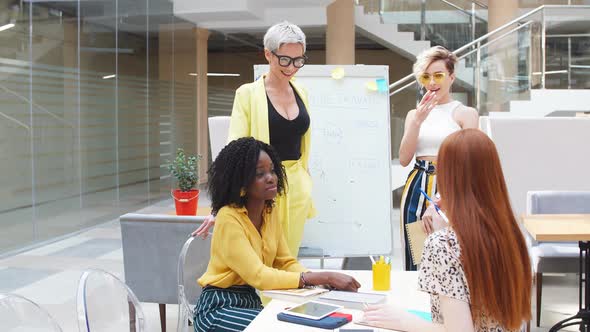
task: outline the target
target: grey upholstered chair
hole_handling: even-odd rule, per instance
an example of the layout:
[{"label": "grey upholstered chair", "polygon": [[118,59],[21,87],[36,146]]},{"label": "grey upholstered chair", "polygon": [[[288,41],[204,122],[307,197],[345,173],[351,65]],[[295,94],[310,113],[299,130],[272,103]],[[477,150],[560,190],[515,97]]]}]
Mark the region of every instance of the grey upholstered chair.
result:
[{"label": "grey upholstered chair", "polygon": [[145,317],[140,302],[128,286],[114,275],[108,272],[97,269],[91,269],[84,271],[79,281],[77,296],[78,327],[80,332],[97,332],[124,331],[129,330],[137,332],[145,331]]},{"label": "grey upholstered chair", "polygon": [[[537,242],[525,232],[533,269],[536,274],[536,326],[538,327],[540,323],[543,273],[579,273],[579,250],[578,243],[574,242]],[[590,213],[590,191],[527,191],[527,214],[586,214]]]},{"label": "grey upholstered chair", "polygon": [[19,295],[13,294],[0,294],[0,324],[3,332],[34,331],[62,332],[62,330],[56,321],[43,309],[35,303],[28,299]]},{"label": "grey upholstered chair", "polygon": [[182,247],[178,261],[178,299],[179,307],[177,329],[178,332],[188,332],[188,320],[194,325],[193,314],[193,309],[196,302],[201,293],[202,289],[196,280],[206,271],[210,257],[211,235],[206,240],[198,237],[189,237]]}]

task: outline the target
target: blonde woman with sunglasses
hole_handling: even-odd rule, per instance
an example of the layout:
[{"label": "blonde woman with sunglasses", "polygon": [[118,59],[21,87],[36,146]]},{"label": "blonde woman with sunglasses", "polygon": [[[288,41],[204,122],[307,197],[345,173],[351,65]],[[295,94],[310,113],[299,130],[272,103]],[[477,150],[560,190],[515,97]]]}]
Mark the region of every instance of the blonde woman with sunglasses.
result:
[{"label": "blonde woman with sunglasses", "polygon": [[415,109],[408,112],[405,123],[404,133],[399,150],[400,165],[407,166],[415,156],[415,164],[407,179],[403,193],[400,208],[402,223],[402,232],[405,243],[405,270],[416,270],[417,267],[410,254],[405,225],[421,219],[424,221],[424,230],[430,234],[434,229],[434,225],[440,225],[440,222],[436,222],[438,217],[432,208],[427,210],[428,202],[419,190],[425,191],[430,197],[434,197],[437,192],[436,169],[436,161],[440,145],[446,137],[455,132],[462,129],[478,127],[478,113],[474,108],[468,107],[453,99],[450,91],[455,78],[455,65],[458,59],[453,53],[440,46],[435,46],[420,53],[413,67],[414,73],[419,84],[426,92]]},{"label": "blonde woman with sunglasses", "polygon": [[[237,89],[231,116],[228,142],[243,137],[252,137],[272,146],[277,152],[285,168],[289,187],[285,193],[277,197],[275,208],[279,216],[291,255],[297,257],[300,244],[302,239],[305,221],[313,216],[315,212],[311,196],[312,181],[308,171],[308,163],[310,148],[310,119],[307,95],[301,86],[294,82],[293,77],[306,62],[306,36],[298,26],[285,21],[270,27],[264,37],[264,55],[269,64],[269,72],[251,83],[245,84]],[[214,217],[210,216],[193,234],[206,237],[209,229],[214,224]]]}]

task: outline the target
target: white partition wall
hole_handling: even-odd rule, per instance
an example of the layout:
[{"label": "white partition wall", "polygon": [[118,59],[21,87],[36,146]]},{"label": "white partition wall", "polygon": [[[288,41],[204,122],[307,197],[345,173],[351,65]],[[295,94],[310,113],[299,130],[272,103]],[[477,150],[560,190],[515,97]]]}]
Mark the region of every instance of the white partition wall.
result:
[{"label": "white partition wall", "polygon": [[518,215],[525,212],[526,200],[526,192],[533,190],[590,190],[590,178],[587,171],[590,164],[590,119],[586,118],[489,118],[482,118],[482,129],[490,136],[497,146],[514,211]]}]

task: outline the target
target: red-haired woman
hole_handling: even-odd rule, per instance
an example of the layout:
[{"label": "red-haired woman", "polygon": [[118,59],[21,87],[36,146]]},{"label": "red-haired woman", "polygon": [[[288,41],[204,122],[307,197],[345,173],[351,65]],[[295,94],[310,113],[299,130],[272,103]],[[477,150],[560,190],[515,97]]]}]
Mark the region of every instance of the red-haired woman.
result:
[{"label": "red-haired woman", "polygon": [[531,316],[530,299],[532,275],[526,244],[513,214],[498,154],[494,144],[484,133],[475,129],[465,129],[452,134],[445,139],[439,151],[437,168],[439,192],[442,198],[440,203],[450,221],[449,226],[431,234],[426,241],[419,272],[419,289],[431,295],[432,324],[402,310],[388,306],[370,307],[365,313],[365,320],[379,326],[407,331],[517,331]]}]

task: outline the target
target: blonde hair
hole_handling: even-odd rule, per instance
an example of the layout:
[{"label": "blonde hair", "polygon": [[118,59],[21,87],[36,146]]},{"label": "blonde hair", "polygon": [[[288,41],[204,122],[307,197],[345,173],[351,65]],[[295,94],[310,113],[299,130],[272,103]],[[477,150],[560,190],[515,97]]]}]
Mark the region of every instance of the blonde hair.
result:
[{"label": "blonde hair", "polygon": [[443,60],[445,64],[446,69],[448,70],[449,74],[453,74],[455,65],[457,63],[458,59],[456,55],[445,48],[441,46],[435,46],[421,52],[417,57],[416,61],[413,66],[413,72],[417,79],[422,73],[424,73],[428,66],[432,63],[439,60]]}]

